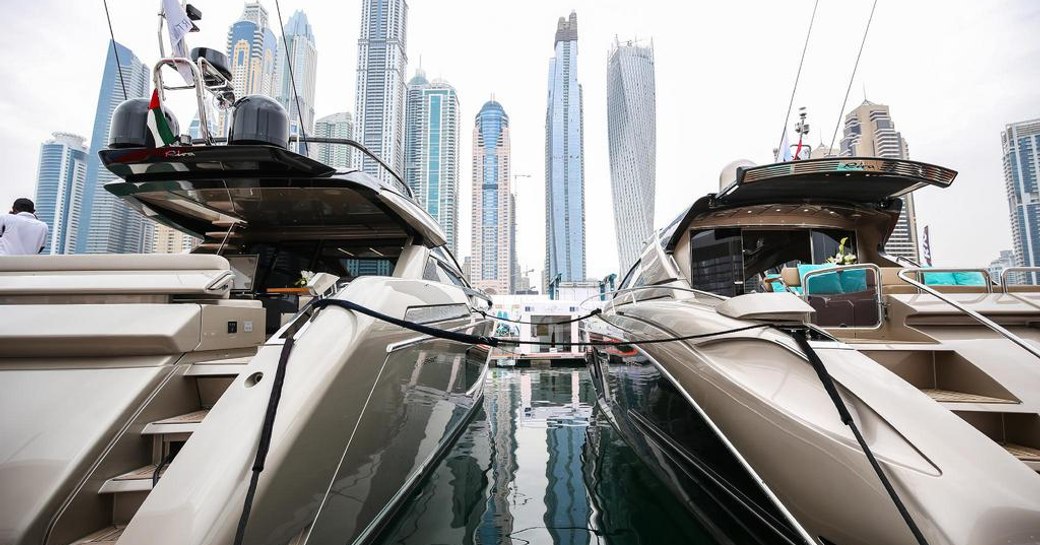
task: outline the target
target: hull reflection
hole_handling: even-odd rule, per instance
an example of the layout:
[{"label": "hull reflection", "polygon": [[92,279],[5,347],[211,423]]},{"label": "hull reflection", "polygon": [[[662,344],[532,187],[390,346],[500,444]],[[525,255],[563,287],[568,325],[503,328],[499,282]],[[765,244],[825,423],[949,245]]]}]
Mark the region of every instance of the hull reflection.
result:
[{"label": "hull reflection", "polygon": [[716,540],[723,543],[801,543],[799,537],[730,452],[711,427],[690,405],[674,386],[646,356],[639,352],[613,361],[606,353],[599,352],[593,360],[592,369],[601,398],[601,406],[627,442]]},{"label": "hull reflection", "polygon": [[479,414],[412,499],[376,541],[385,544],[474,543],[590,544],[594,543],[627,544],[680,542],[703,544],[717,543],[706,529],[694,520],[630,449],[595,406],[596,393],[587,370],[534,370],[492,369],[485,390],[484,419]]}]

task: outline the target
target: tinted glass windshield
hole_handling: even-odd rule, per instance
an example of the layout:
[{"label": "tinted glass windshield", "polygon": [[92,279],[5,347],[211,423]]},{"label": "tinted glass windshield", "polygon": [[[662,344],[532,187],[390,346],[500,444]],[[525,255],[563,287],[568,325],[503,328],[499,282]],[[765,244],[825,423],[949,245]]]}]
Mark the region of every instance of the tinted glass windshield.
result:
[{"label": "tinted glass windshield", "polygon": [[783,266],[793,267],[799,264],[825,263],[838,252],[842,239],[847,239],[842,252],[855,255],[854,232],[829,229],[756,229],[722,228],[696,231],[691,233],[691,281],[692,287],[721,295],[732,296],[764,290],[764,283],[768,277],[779,274]]}]

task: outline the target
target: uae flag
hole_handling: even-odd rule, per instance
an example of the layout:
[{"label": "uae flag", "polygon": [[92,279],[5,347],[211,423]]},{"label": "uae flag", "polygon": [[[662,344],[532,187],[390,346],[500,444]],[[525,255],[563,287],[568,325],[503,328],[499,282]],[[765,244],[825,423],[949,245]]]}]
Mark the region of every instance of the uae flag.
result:
[{"label": "uae flag", "polygon": [[157,146],[167,146],[173,143],[176,139],[162,110],[157,88],[153,93],[150,102],[148,120],[147,124]]}]

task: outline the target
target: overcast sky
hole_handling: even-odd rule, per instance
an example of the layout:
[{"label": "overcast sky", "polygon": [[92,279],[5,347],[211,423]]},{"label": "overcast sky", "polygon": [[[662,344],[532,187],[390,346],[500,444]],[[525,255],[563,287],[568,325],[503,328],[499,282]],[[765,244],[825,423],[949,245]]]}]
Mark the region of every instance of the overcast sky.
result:
[{"label": "overcast sky", "polygon": [[[469,254],[472,127],[478,108],[493,94],[510,115],[514,174],[530,174],[518,180],[518,254],[521,265],[539,277],[544,260],[544,133],[547,75],[557,18],[577,10],[579,34],[579,80],[584,87],[587,259],[589,277],[601,277],[617,268],[607,150],[605,90],[607,58],[614,37],[653,39],[656,59],[657,115],[657,185],[655,225],[663,225],[702,194],[717,190],[720,168],[738,157],[768,163],[782,127],[813,1],[688,2],[599,0],[493,2],[486,0],[410,0],[408,23],[409,78],[421,59],[428,76],[444,78],[458,90],[462,111],[460,173],[460,259]],[[846,110],[867,99],[890,106],[894,122],[909,144],[911,159],[944,165],[961,172],[951,189],[926,189],[917,195],[918,226],[930,225],[936,265],[984,265],[1011,246],[1001,160],[1000,133],[1006,123],[1040,117],[1040,2],[1033,0],[951,0],[907,1],[880,0]],[[0,203],[5,208],[15,197],[34,194],[39,145],[57,130],[90,136],[108,37],[102,1],[37,0],[7,5],[5,30],[0,35],[0,67],[8,82],[0,96],[0,145],[5,163]],[[872,0],[822,0],[794,105],[809,108],[812,145],[831,139]],[[318,53],[316,116],[353,110],[361,0],[325,1],[281,0],[285,20],[297,9],[306,11],[314,28]],[[155,32],[159,1],[109,0],[116,37],[150,66],[159,56]],[[203,13],[202,32],[190,34],[189,45],[225,49],[227,28],[240,15],[244,3],[233,0],[193,0]],[[194,112],[180,107],[181,127],[186,127]],[[276,27],[275,1],[263,0]]]}]

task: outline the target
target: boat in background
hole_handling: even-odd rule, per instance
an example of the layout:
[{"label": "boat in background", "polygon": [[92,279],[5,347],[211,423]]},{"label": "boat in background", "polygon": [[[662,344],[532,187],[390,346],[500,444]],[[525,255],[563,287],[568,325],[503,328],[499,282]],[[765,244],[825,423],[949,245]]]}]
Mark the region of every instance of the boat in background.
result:
[{"label": "boat in background", "polygon": [[[109,149],[100,152],[105,166],[122,179],[104,187],[153,220],[203,239],[191,255],[98,255],[5,257],[0,262],[0,380],[0,543],[14,545],[111,543],[132,544],[230,544],[240,532],[243,543],[356,543],[373,537],[462,430],[481,404],[489,349],[430,337],[322,302],[348,300],[397,318],[475,335],[490,333],[489,299],[469,287],[438,226],[392,171],[383,181],[356,169],[340,171],[289,150],[289,120],[282,106],[263,96],[246,96],[235,102],[227,145],[214,145],[208,133],[196,146],[182,136],[171,145],[159,146],[147,127],[148,99],[130,99],[115,111]],[[159,94],[177,88],[162,82],[162,69],[191,68],[204,127],[203,95],[228,92],[230,76],[221,53],[196,49],[192,59],[168,58],[156,65],[154,76]],[[251,467],[258,480],[251,490]]]},{"label": "boat in background", "polygon": [[[720,192],[703,197],[653,238],[601,314],[585,326],[593,339],[616,339],[636,345],[636,353],[623,356],[597,348],[589,360],[602,409],[630,444],[697,517],[710,518],[696,498],[711,497],[723,515],[743,528],[719,534],[723,542],[762,543],[986,545],[1040,543],[1040,331],[1040,286],[1020,282],[1040,271],[1016,268],[993,280],[984,269],[926,269],[888,256],[882,251],[900,216],[900,196],[923,187],[949,187],[957,173],[941,167],[910,161],[874,158],[826,158],[757,166],[738,166],[723,175]],[[843,406],[862,435],[863,444],[839,416]],[[683,341],[641,345],[638,341],[687,336]]]}]

